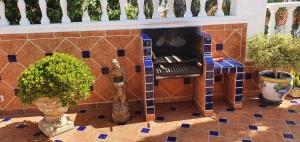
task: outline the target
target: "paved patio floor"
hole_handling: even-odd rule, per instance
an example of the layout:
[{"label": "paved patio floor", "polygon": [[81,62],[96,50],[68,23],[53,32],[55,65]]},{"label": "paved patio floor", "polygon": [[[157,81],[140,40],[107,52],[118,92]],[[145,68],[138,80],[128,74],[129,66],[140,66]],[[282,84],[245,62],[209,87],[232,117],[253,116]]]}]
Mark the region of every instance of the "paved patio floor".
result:
[{"label": "paved patio floor", "polygon": [[110,110],[82,110],[77,113],[70,113],[69,115],[75,122],[76,127],[72,130],[68,132],[49,139],[42,134],[38,128],[37,123],[42,117],[37,114],[28,114],[9,116],[0,116],[0,142],[24,142],[31,141],[35,142],[42,141],[69,142],[99,142],[103,141],[110,142],[164,142],[168,141],[185,142],[291,142],[300,142],[300,99],[294,99],[288,98],[279,106],[269,106],[259,105],[259,100],[254,98],[249,98],[244,101],[244,108],[241,110],[232,110],[222,101],[215,101],[215,117],[205,117],[201,116],[195,107],[192,102],[164,104],[157,105],[156,112],[158,116],[156,122],[144,122],[144,117],[141,111],[142,107],[137,107],[131,108],[132,118],[128,124],[124,125],[114,125],[110,120]]}]

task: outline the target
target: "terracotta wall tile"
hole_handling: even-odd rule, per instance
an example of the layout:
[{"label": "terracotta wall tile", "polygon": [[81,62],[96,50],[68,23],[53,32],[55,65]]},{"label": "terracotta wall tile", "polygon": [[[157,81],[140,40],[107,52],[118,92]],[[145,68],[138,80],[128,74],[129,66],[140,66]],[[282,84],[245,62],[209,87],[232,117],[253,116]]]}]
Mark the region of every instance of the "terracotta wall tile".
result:
[{"label": "terracotta wall tile", "polygon": [[80,37],[80,32],[55,32],[54,34],[56,38],[59,37]]},{"label": "terracotta wall tile", "polygon": [[23,39],[27,39],[28,37],[28,35],[26,34],[2,34],[1,36],[0,34],[1,40],[14,40]]},{"label": "terracotta wall tile", "polygon": [[111,36],[109,37],[105,37],[105,39],[117,49],[124,49],[134,40],[136,36]]},{"label": "terracotta wall tile", "polygon": [[54,52],[55,49],[61,44],[64,39],[62,38],[57,38],[55,39],[37,39],[31,40],[33,44],[34,44],[44,51],[46,53],[50,53]]},{"label": "terracotta wall tile", "polygon": [[246,26],[248,25],[245,23],[241,23],[239,24],[227,24],[225,25],[225,29],[241,29],[245,27]]},{"label": "terracotta wall tile", "polygon": [[9,41],[0,41],[0,50],[4,51],[5,53],[10,55],[15,54],[19,51],[24,44],[25,44],[26,40],[11,40]]},{"label": "terracotta wall tile", "polygon": [[225,29],[225,25],[206,25],[208,26],[204,26],[200,27],[202,28],[202,31],[206,31],[215,30],[224,30]]},{"label": "terracotta wall tile", "polygon": [[28,35],[28,39],[32,39],[47,38],[54,38],[54,33],[50,32],[51,33],[29,33]]},{"label": "terracotta wall tile", "polygon": [[84,51],[88,51],[102,38],[96,37],[86,37],[82,38],[68,38],[69,40],[70,41],[79,48],[83,50]]},{"label": "terracotta wall tile", "polygon": [[17,109],[6,109],[0,110],[0,115],[8,115],[23,114],[24,112],[25,111],[21,108]]},{"label": "terracotta wall tile", "polygon": [[104,30],[102,31],[81,31],[80,33],[81,37],[90,37],[90,36],[94,37],[105,36],[106,35],[106,31]]},{"label": "terracotta wall tile", "polygon": [[130,35],[131,34],[130,30],[107,30],[106,32],[106,36],[122,35]]},{"label": "terracotta wall tile", "polygon": [[5,83],[6,83],[14,88],[18,87],[17,86],[17,79],[21,73],[24,69],[23,66],[22,66],[18,63],[11,63],[9,64],[2,70],[1,75],[1,80],[5,81]]},{"label": "terracotta wall tile", "polygon": [[31,64],[32,64],[41,59],[45,56],[42,50],[37,47],[30,42],[27,42],[23,47],[18,53],[17,56],[18,62],[19,62],[26,67],[27,67]]},{"label": "terracotta wall tile", "polygon": [[140,35],[142,31],[143,30],[135,29],[131,29],[131,35]]}]

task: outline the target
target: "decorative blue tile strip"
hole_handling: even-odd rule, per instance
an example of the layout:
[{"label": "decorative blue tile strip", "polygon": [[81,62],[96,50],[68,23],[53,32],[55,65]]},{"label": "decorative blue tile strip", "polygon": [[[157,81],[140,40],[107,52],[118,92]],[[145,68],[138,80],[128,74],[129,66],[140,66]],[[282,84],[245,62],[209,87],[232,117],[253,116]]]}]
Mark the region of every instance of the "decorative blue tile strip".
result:
[{"label": "decorative blue tile strip", "polygon": [[7,122],[11,120],[12,118],[7,117],[2,120],[2,121]]},{"label": "decorative blue tile strip", "polygon": [[253,130],[257,131],[258,129],[259,128],[255,125],[250,125],[248,126],[249,130]]},{"label": "decorative blue tile strip", "polygon": [[214,77],[214,72],[206,72],[206,79],[213,79]]},{"label": "decorative blue tile strip", "polygon": [[192,116],[197,116],[197,117],[202,115],[198,112],[194,112],[193,114],[192,112]]},{"label": "decorative blue tile strip", "polygon": [[52,56],[54,54],[52,53],[45,53],[45,56]]},{"label": "decorative blue tile strip", "polygon": [[86,128],[86,126],[80,126],[76,129],[79,131],[84,131]]},{"label": "decorative blue tile strip", "polygon": [[296,123],[295,122],[290,120],[286,120],[286,123],[289,125],[296,125]]},{"label": "decorative blue tile strip", "polygon": [[205,56],[205,58],[206,64],[213,63],[214,63],[213,58],[210,56]]},{"label": "decorative blue tile strip", "polygon": [[293,104],[297,104],[299,103],[295,100],[291,100],[290,103]]},{"label": "decorative blue tile strip", "polygon": [[204,52],[211,52],[211,45],[204,45]]},{"label": "decorative blue tile strip", "polygon": [[213,96],[212,95],[210,96],[206,96],[205,99],[206,97],[205,102],[213,102]]},{"label": "decorative blue tile strip", "polygon": [[205,110],[212,110],[213,108],[213,103],[209,102],[206,102],[205,106]]},{"label": "decorative blue tile strip", "polygon": [[244,67],[237,67],[237,72],[244,72]]},{"label": "decorative blue tile strip", "polygon": [[220,118],[219,121],[221,123],[227,123],[227,119],[223,118]]},{"label": "decorative blue tile strip", "polygon": [[170,136],[167,138],[167,142],[176,142],[176,137]]},{"label": "decorative blue tile strip", "polygon": [[283,133],[284,138],[287,139],[294,139],[294,136],[291,134],[287,133]]},{"label": "decorative blue tile strip", "polygon": [[214,80],[206,80],[206,87],[213,87],[214,83]]},{"label": "decorative blue tile strip", "polygon": [[117,50],[117,53],[118,57],[124,57],[125,55],[125,50],[121,49],[122,50]]},{"label": "decorative blue tile strip", "polygon": [[147,102],[147,107],[153,107],[154,105],[154,100],[149,100],[145,101]]},{"label": "decorative blue tile strip", "polygon": [[226,60],[218,62],[217,62],[221,67],[222,68],[227,68],[234,67],[234,66],[226,62]]},{"label": "decorative blue tile strip", "polygon": [[254,114],[254,117],[257,118],[263,118],[263,115],[261,114]]},{"label": "decorative blue tile strip", "polygon": [[238,73],[237,76],[237,78],[235,79],[239,80],[243,80],[244,78],[244,73]]},{"label": "decorative blue tile strip", "polygon": [[64,142],[61,140],[54,140],[54,142]]},{"label": "decorative blue tile strip", "polygon": [[221,68],[215,68],[214,71],[215,76],[216,75],[220,75],[221,73]]},{"label": "decorative blue tile strip", "polygon": [[182,123],[181,128],[190,128],[190,124],[184,123]]},{"label": "decorative blue tile strip", "polygon": [[239,102],[242,101],[243,96],[241,95],[236,95],[235,98],[235,102]]},{"label": "decorative blue tile strip", "polygon": [[292,114],[297,113],[297,111],[292,109],[288,110],[288,112]]},{"label": "decorative blue tile strip", "polygon": [[209,134],[211,136],[219,136],[219,132],[217,131],[210,131]]},{"label": "decorative blue tile strip", "polygon": [[165,117],[161,116],[156,116],[156,120],[160,121],[164,121]]},{"label": "decorative blue tile strip", "polygon": [[251,140],[245,139],[243,139],[242,142],[251,142]]},{"label": "decorative blue tile strip", "polygon": [[146,56],[151,57],[152,55],[152,49],[150,48],[144,48],[144,56]]},{"label": "decorative blue tile strip", "polygon": [[151,67],[152,68],[153,67],[153,63],[152,60],[144,60],[144,63],[146,68]]},{"label": "decorative blue tile strip", "polygon": [[206,64],[206,71],[210,72],[214,70],[214,64],[210,63],[211,64]]},{"label": "decorative blue tile strip", "polygon": [[146,75],[153,74],[153,68],[151,67],[146,67],[145,69],[145,73]]},{"label": "decorative blue tile strip", "polygon": [[147,108],[147,114],[154,114],[154,107],[150,107],[152,108]]},{"label": "decorative blue tile strip", "polygon": [[236,73],[237,69],[236,67],[232,67],[229,69],[229,73]]},{"label": "decorative blue tile strip", "polygon": [[146,83],[153,83],[154,79],[154,77],[152,76],[146,76]]},{"label": "decorative blue tile strip", "polygon": [[108,136],[108,134],[100,134],[98,137],[98,139],[102,139],[103,140],[107,138]]},{"label": "decorative blue tile strip", "polygon": [[243,94],[243,88],[237,88],[236,90],[236,94]]},{"label": "decorative blue tile strip", "polygon": [[236,81],[236,87],[243,87],[243,81],[242,80],[240,81]]},{"label": "decorative blue tile strip", "polygon": [[150,129],[148,128],[142,128],[141,131],[141,133],[149,133],[150,131]]},{"label": "decorative blue tile strip", "polygon": [[151,40],[150,36],[144,33],[141,34],[143,40]]},{"label": "decorative blue tile strip", "polygon": [[146,84],[146,91],[153,91],[154,90],[153,85],[154,84]]},{"label": "decorative blue tile strip", "polygon": [[82,57],[85,58],[90,58],[90,51],[82,51]]},{"label": "decorative blue tile strip", "polygon": [[206,88],[206,95],[209,95],[213,94],[213,88]]},{"label": "decorative blue tile strip", "polygon": [[204,36],[204,44],[211,44],[211,37],[209,35],[205,35],[207,36]]},{"label": "decorative blue tile strip", "polygon": [[151,92],[146,92],[146,99],[153,99],[154,97],[154,92],[153,91]]},{"label": "decorative blue tile strip", "polygon": [[16,55],[8,55],[7,58],[8,56],[8,61],[11,62],[17,62],[17,58]]}]

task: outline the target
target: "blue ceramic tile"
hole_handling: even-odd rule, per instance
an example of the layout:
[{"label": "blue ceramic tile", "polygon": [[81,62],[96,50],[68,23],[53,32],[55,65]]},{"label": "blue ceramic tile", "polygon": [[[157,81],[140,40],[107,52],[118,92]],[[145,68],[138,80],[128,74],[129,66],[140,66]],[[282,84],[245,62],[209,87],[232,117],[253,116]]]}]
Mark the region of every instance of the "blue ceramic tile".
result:
[{"label": "blue ceramic tile", "polygon": [[198,116],[196,117],[201,116],[201,113],[197,112],[195,112],[191,114],[193,115],[191,116]]},{"label": "blue ceramic tile", "polygon": [[294,110],[291,109],[287,111],[292,114],[294,113],[298,113],[296,112],[298,111]]},{"label": "blue ceramic tile", "polygon": [[11,62],[17,62],[17,58],[16,55],[8,55],[7,58],[8,56],[8,61]]},{"label": "blue ceramic tile", "polygon": [[146,92],[146,99],[152,99],[154,95],[153,94],[155,93],[151,92]]},{"label": "blue ceramic tile", "polygon": [[294,100],[291,100],[290,103],[293,104],[298,104],[298,102]]},{"label": "blue ceramic tile", "polygon": [[237,72],[244,72],[244,67],[237,67]]},{"label": "blue ceramic tile", "polygon": [[107,138],[108,136],[108,134],[100,134],[98,137],[98,139],[103,139],[103,140]]},{"label": "blue ceramic tile", "polygon": [[82,57],[85,58],[90,58],[90,51],[82,51]]},{"label": "blue ceramic tile", "polygon": [[229,108],[228,107],[227,112],[234,112],[234,109],[233,108]]},{"label": "blue ceramic tile", "polygon": [[148,76],[144,77],[146,78],[146,83],[153,83],[154,77],[152,76]]},{"label": "blue ceramic tile", "polygon": [[125,55],[125,50],[121,49],[116,51],[118,52],[117,53],[118,57],[124,57]]},{"label": "blue ceramic tile", "polygon": [[147,114],[154,114],[154,107],[150,107],[152,108],[147,108]]},{"label": "blue ceramic tile", "polygon": [[210,64],[206,64],[206,70],[210,72],[214,70],[214,64],[212,63],[208,63]]},{"label": "blue ceramic tile", "polygon": [[140,71],[141,73],[141,66],[139,65],[135,65],[135,72],[139,73]]},{"label": "blue ceramic tile", "polygon": [[229,73],[229,68],[222,68],[222,73],[225,74]]},{"label": "blue ceramic tile", "polygon": [[211,45],[204,45],[204,52],[211,52]]},{"label": "blue ceramic tile", "polygon": [[243,97],[242,95],[239,95],[235,96],[235,102],[241,102]]},{"label": "blue ceramic tile", "polygon": [[54,142],[64,142],[61,140],[54,140]]},{"label": "blue ceramic tile", "polygon": [[154,100],[149,100],[145,101],[147,102],[147,107],[151,107],[154,106]]},{"label": "blue ceramic tile", "polygon": [[246,73],[245,78],[245,79],[250,80],[252,79],[252,73]]},{"label": "blue ceramic tile", "polygon": [[206,79],[213,79],[214,75],[214,73],[212,72],[206,72]]},{"label": "blue ceramic tile", "polygon": [[243,88],[237,88],[236,90],[236,94],[243,94]]},{"label": "blue ceramic tile", "polygon": [[220,118],[219,121],[221,123],[227,123],[227,119],[223,118]]},{"label": "blue ceramic tile", "polygon": [[164,121],[165,117],[161,116],[156,116],[156,120],[160,121]]},{"label": "blue ceramic tile", "polygon": [[205,110],[212,110],[213,108],[213,103],[209,102],[210,103],[206,103],[205,106]]},{"label": "blue ceramic tile", "polygon": [[184,78],[183,81],[184,84],[191,84],[191,79],[189,78]]},{"label": "blue ceramic tile", "polygon": [[257,118],[263,118],[263,115],[261,114],[254,114],[254,117]]},{"label": "blue ceramic tile", "polygon": [[296,125],[296,123],[294,121],[286,120],[286,123],[289,125]]},{"label": "blue ceramic tile", "polygon": [[229,73],[236,73],[236,69],[237,71],[236,67],[232,67],[229,69]]},{"label": "blue ceramic tile", "polygon": [[238,73],[237,76],[237,78],[235,79],[239,80],[243,80],[244,78],[244,73]]},{"label": "blue ceramic tile", "polygon": [[217,131],[210,131],[209,134],[211,136],[219,136],[219,132]]},{"label": "blue ceramic tile", "polygon": [[190,124],[182,123],[181,128],[190,128]]},{"label": "blue ceramic tile", "polygon": [[145,48],[144,51],[144,56],[152,56],[152,52],[151,48]]},{"label": "blue ceramic tile", "polygon": [[141,131],[141,133],[149,133],[150,131],[150,129],[148,128],[142,128]]},{"label": "blue ceramic tile", "polygon": [[205,99],[206,97],[205,101],[208,102],[213,102],[213,96],[206,96]]},{"label": "blue ceramic tile", "polygon": [[15,96],[18,96],[19,90],[20,89],[14,89]]},{"label": "blue ceramic tile", "polygon": [[169,110],[174,111],[176,111],[176,107],[169,107]]},{"label": "blue ceramic tile", "polygon": [[101,70],[102,74],[109,74],[109,67],[102,67]]},{"label": "blue ceramic tile", "polygon": [[206,64],[214,63],[213,58],[211,56],[207,56],[206,58],[205,56],[205,60]]},{"label": "blue ceramic tile", "polygon": [[45,56],[52,56],[54,54],[52,53],[45,53]]},{"label": "blue ceramic tile", "polygon": [[153,91],[154,87],[153,89],[153,84],[146,84],[146,91]]},{"label": "blue ceramic tile", "polygon": [[214,94],[213,93],[213,88],[206,88],[206,95]]},{"label": "blue ceramic tile", "polygon": [[236,81],[236,87],[243,87],[243,81]]},{"label": "blue ceramic tile", "polygon": [[251,140],[245,139],[243,139],[242,142],[251,142]]},{"label": "blue ceramic tile", "polygon": [[76,129],[79,131],[84,131],[86,128],[86,126],[80,126]]},{"label": "blue ceramic tile", "polygon": [[100,115],[96,118],[101,119],[105,119],[107,117],[104,115]]},{"label": "blue ceramic tile", "polygon": [[220,75],[221,73],[221,68],[215,68],[214,71],[215,76],[216,75]]},{"label": "blue ceramic tile", "polygon": [[143,42],[143,46],[146,47],[152,47],[152,40],[144,40]]},{"label": "blue ceramic tile", "polygon": [[1,121],[7,122],[11,120],[11,118],[7,117],[8,118],[5,118]]},{"label": "blue ceramic tile", "polygon": [[176,142],[176,139],[178,138],[171,136],[170,135],[167,139],[167,142]]},{"label": "blue ceramic tile", "polygon": [[221,44],[216,44],[216,50],[219,51],[223,50],[223,43],[219,43]]},{"label": "blue ceramic tile", "polygon": [[231,64],[235,67],[243,67],[244,65],[235,60],[231,59],[225,59],[226,61],[227,62]]},{"label": "blue ceramic tile", "polygon": [[211,37],[207,36],[204,36],[204,44],[211,44]]},{"label": "blue ceramic tile", "polygon": [[250,125],[248,126],[249,130],[253,130],[257,131],[258,129],[259,128],[255,125]]},{"label": "blue ceramic tile", "polygon": [[292,134],[284,133],[283,134],[284,138],[287,139],[294,139],[294,136]]},{"label": "blue ceramic tile", "polygon": [[145,33],[141,33],[141,36],[143,40],[150,40],[151,39],[149,35]]},{"label": "blue ceramic tile", "polygon": [[86,110],[82,109],[84,110],[79,110],[79,113],[86,113],[88,111]]},{"label": "blue ceramic tile", "polygon": [[221,62],[216,62],[223,68],[228,68],[233,67],[233,66],[225,61],[219,61]]},{"label": "blue ceramic tile", "polygon": [[153,67],[153,63],[152,60],[145,60],[144,63],[146,68],[149,67]]},{"label": "blue ceramic tile", "polygon": [[153,68],[151,67],[147,67],[149,68],[145,68],[145,74],[149,75],[153,74]]},{"label": "blue ceramic tile", "polygon": [[206,87],[213,87],[214,83],[214,80],[206,80]]}]

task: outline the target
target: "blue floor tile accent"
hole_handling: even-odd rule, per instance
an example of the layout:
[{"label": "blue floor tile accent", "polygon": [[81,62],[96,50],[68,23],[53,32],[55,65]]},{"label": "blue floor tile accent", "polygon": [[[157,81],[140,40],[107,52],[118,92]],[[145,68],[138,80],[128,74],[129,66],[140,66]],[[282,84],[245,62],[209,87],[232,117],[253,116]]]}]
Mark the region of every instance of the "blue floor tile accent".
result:
[{"label": "blue floor tile accent", "polygon": [[259,104],[259,106],[263,108],[268,107],[264,104]]},{"label": "blue floor tile accent", "polygon": [[61,140],[54,140],[54,142],[64,142]]},{"label": "blue floor tile accent", "polygon": [[263,115],[261,114],[254,114],[254,117],[257,118],[263,118]]},{"label": "blue floor tile accent", "polygon": [[292,109],[288,110],[288,112],[293,114],[294,113],[298,113],[296,112],[298,111]]},{"label": "blue floor tile accent", "polygon": [[170,135],[167,139],[167,142],[176,142],[176,139],[178,138],[171,136]]},{"label": "blue floor tile accent", "polygon": [[98,139],[103,139],[103,140],[107,138],[108,136],[108,134],[100,134],[98,137]]},{"label": "blue floor tile accent", "polygon": [[141,131],[141,133],[149,133],[150,129],[148,128],[142,128]]},{"label": "blue floor tile accent", "polygon": [[106,116],[104,115],[100,115],[96,118],[101,119],[105,119]]},{"label": "blue floor tile accent", "polygon": [[202,115],[198,112],[194,112],[193,114],[192,112],[192,116],[200,116]]},{"label": "blue floor tile accent", "polygon": [[79,131],[84,131],[86,128],[86,126],[81,126],[76,129]]},{"label": "blue floor tile accent", "polygon": [[286,123],[289,125],[296,125],[296,123],[294,121],[286,120]]},{"label": "blue floor tile accent", "polygon": [[259,128],[255,125],[249,125],[248,129],[249,127],[249,130],[253,130],[257,131],[258,129]]},{"label": "blue floor tile accent", "polygon": [[88,111],[86,110],[82,109],[84,110],[79,110],[79,113],[86,113]]},{"label": "blue floor tile accent", "polygon": [[11,120],[11,118],[7,117],[8,118],[5,118],[1,121],[7,122]]},{"label": "blue floor tile accent", "polygon": [[293,104],[298,104],[298,102],[294,100],[291,100],[290,103]]},{"label": "blue floor tile accent", "polygon": [[227,112],[234,112],[234,109],[233,108],[229,108],[228,107]]},{"label": "blue floor tile accent", "polygon": [[251,140],[245,139],[243,139],[242,142],[251,142]]},{"label": "blue floor tile accent", "polygon": [[174,111],[176,111],[176,107],[170,107],[169,110]]},{"label": "blue floor tile accent", "polygon": [[292,134],[284,133],[283,134],[284,138],[287,139],[294,139],[294,136]]},{"label": "blue floor tile accent", "polygon": [[181,128],[190,128],[190,124],[182,123]]},{"label": "blue floor tile accent", "polygon": [[219,136],[219,132],[217,131],[210,131],[209,134],[211,136]]},{"label": "blue floor tile accent", "polygon": [[165,118],[162,116],[158,116],[157,115],[156,120],[161,121],[163,121]]},{"label": "blue floor tile accent", "polygon": [[219,121],[221,123],[227,123],[227,119],[223,118],[220,118]]}]

